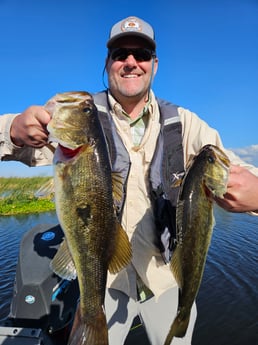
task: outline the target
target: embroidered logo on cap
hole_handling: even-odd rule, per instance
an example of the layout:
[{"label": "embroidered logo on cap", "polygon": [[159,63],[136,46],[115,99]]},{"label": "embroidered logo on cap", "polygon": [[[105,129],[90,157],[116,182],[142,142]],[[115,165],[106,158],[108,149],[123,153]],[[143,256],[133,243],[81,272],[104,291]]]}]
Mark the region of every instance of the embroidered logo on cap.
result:
[{"label": "embroidered logo on cap", "polygon": [[135,18],[130,18],[129,20],[125,20],[121,25],[121,30],[124,31],[142,31],[142,27],[139,21]]}]

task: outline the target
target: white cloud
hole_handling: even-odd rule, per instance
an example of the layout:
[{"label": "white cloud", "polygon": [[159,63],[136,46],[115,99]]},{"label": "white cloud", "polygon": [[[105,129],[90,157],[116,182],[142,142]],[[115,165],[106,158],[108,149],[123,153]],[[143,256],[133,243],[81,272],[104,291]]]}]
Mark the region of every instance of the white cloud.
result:
[{"label": "white cloud", "polygon": [[255,144],[250,146],[241,148],[231,148],[230,150],[234,152],[237,155],[243,160],[246,162],[256,166],[258,166],[258,144]]}]

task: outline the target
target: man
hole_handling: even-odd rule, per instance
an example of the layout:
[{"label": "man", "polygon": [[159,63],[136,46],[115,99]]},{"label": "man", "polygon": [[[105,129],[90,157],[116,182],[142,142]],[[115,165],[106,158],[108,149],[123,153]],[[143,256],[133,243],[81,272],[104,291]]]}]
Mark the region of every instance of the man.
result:
[{"label": "man", "polygon": [[[129,17],[117,23],[112,27],[107,45],[108,53],[106,64],[109,86],[107,92],[94,95],[95,102],[99,110],[103,127],[108,140],[113,170],[122,170],[125,174],[125,184],[126,196],[119,216],[132,244],[133,252],[132,263],[116,275],[108,275],[108,280],[105,305],[111,345],[123,345],[135,315],[140,316],[152,345],[163,344],[173,319],[177,312],[178,292],[177,285],[168,265],[164,263],[168,257],[164,249],[165,245],[161,240],[160,235],[166,226],[170,230],[170,245],[173,235],[173,227],[157,218],[160,211],[166,212],[164,206],[152,207],[171,192],[161,187],[169,184],[164,175],[156,177],[161,164],[168,159],[167,151],[171,153],[173,166],[170,175],[182,172],[190,158],[198,152],[201,147],[207,144],[214,144],[225,150],[217,132],[190,111],[157,100],[151,88],[151,84],[157,72],[158,62],[153,29],[147,22],[135,17]],[[48,133],[46,127],[50,119],[50,114],[45,111],[44,107],[32,106],[19,115],[6,114],[0,118],[0,152],[2,160],[19,160],[30,166],[52,164],[52,154],[46,146],[48,142]],[[258,208],[258,169],[246,164],[231,152],[227,152],[232,162],[227,191],[223,199],[216,199],[217,203],[226,210],[234,212],[256,212]],[[189,327],[184,338],[174,338],[172,344],[190,344],[196,316],[196,306],[193,305]],[[174,123],[178,134],[172,129],[172,134],[167,140],[160,135],[167,123]],[[169,144],[164,151],[164,144],[173,136],[178,142]],[[171,202],[174,208],[176,197],[172,195]]]}]

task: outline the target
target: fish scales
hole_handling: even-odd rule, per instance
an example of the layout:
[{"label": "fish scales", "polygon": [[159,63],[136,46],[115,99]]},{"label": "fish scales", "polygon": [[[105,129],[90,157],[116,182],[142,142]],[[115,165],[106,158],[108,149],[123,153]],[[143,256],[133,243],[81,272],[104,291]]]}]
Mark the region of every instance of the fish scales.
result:
[{"label": "fish scales", "polygon": [[169,345],[174,337],[184,337],[188,327],[190,316],[192,306],[198,293],[202,278],[212,234],[214,224],[213,207],[213,197],[216,196],[222,197],[226,190],[229,171],[229,160],[225,154],[217,147],[212,145],[205,145],[195,157],[187,170],[180,188],[177,206],[176,218],[177,226],[177,246],[171,261],[171,268],[177,281],[179,288],[179,297],[177,313],[165,341],[165,345]]},{"label": "fish scales", "polygon": [[[99,166],[93,158],[94,153],[90,154],[84,148],[79,157],[77,157],[74,163],[66,166],[61,163],[56,164],[56,187],[57,211],[61,225],[64,229],[68,227],[73,231],[65,232],[69,248],[73,255],[73,259],[78,262],[76,268],[78,279],[81,279],[80,285],[81,299],[87,295],[87,303],[81,303],[81,308],[85,307],[89,313],[93,298],[101,298],[98,304],[103,304],[103,293],[101,294],[92,287],[98,286],[100,291],[104,291],[106,275],[110,254],[113,243],[107,238],[113,234],[106,231],[93,231],[96,229],[112,229],[114,225],[112,202],[111,180],[104,176],[105,170],[100,171]],[[87,288],[87,293],[82,291]],[[102,281],[98,282],[99,277]]]},{"label": "fish scales", "polygon": [[108,334],[104,309],[104,305],[107,271],[116,272],[129,263],[131,256],[131,248],[125,232],[116,219],[114,210],[113,183],[110,163],[104,135],[98,117],[97,110],[90,95],[84,92],[71,92],[69,93],[58,94],[47,103],[46,108],[53,116],[48,126],[51,138],[59,143],[54,156],[54,177],[56,208],[58,218],[65,235],[65,240],[51,263],[53,270],[62,277],[66,279],[74,279],[77,275],[80,289],[80,302],[76,314],[69,340],[69,345],[108,345]]}]

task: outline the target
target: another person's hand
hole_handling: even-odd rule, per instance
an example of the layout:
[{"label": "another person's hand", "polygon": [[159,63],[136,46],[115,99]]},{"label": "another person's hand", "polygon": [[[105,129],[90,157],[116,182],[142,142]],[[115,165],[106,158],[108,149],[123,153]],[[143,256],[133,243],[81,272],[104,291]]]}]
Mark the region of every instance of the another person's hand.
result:
[{"label": "another person's hand", "polygon": [[258,177],[253,174],[248,170],[246,168],[234,165],[231,165],[230,169],[230,173],[228,182],[227,191],[223,198],[215,198],[217,204],[226,210],[232,212],[243,212],[254,211],[258,210]]},{"label": "another person's hand", "polygon": [[50,116],[48,112],[43,107],[39,106],[32,106],[28,108],[24,112],[14,118],[10,132],[11,139],[15,145],[23,147],[24,145],[33,147],[40,148],[47,144],[48,140],[48,132],[46,126],[50,120]]}]

